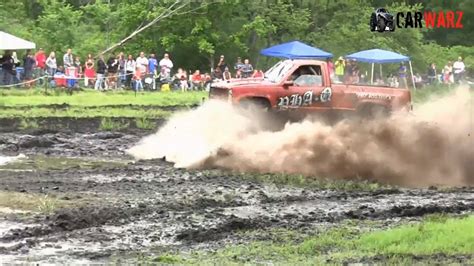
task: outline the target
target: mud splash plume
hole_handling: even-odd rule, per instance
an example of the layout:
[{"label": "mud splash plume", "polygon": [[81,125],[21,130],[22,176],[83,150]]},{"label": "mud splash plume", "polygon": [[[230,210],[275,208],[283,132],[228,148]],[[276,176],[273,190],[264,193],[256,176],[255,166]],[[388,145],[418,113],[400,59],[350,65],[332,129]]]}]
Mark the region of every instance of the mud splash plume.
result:
[{"label": "mud splash plume", "polygon": [[317,121],[306,120],[302,122],[286,124],[283,130],[274,132],[263,130],[260,119],[253,114],[238,110],[224,103],[209,102],[196,110],[178,114],[154,135],[146,137],[137,146],[130,148],[129,153],[139,159],[163,158],[175,163],[177,167],[200,168],[219,167],[241,171],[297,173],[307,175],[342,179],[363,178],[394,184],[411,186],[448,185],[474,185],[474,143],[471,98],[468,88],[458,88],[452,95],[432,100],[418,107],[413,115],[395,114],[389,118],[366,121],[344,120],[334,125],[330,126]]}]

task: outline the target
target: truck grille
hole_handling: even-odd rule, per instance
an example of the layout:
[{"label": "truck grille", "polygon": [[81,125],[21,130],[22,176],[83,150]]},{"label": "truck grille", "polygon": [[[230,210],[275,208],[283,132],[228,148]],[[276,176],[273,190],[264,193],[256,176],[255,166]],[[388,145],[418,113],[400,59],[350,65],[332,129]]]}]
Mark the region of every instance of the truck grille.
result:
[{"label": "truck grille", "polygon": [[216,99],[227,100],[228,96],[228,89],[215,87],[211,87],[210,89],[209,96],[210,99]]}]

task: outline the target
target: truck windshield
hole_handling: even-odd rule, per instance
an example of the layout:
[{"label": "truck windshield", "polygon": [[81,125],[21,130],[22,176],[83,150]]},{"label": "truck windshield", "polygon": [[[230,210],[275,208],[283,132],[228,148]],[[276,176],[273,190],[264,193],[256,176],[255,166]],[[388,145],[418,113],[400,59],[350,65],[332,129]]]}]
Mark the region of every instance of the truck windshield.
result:
[{"label": "truck windshield", "polygon": [[288,71],[293,65],[291,61],[289,60],[284,60],[286,61],[281,61],[274,65],[273,67],[266,71],[264,77],[268,80],[273,83],[279,83],[283,78]]}]

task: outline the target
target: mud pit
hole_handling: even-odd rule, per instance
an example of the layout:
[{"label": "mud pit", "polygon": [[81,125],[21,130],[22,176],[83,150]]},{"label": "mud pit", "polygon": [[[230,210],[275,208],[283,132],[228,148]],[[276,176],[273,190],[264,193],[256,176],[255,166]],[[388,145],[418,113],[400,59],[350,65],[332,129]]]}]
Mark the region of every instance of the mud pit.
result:
[{"label": "mud pit", "polygon": [[[0,228],[0,262],[54,262],[59,263],[98,262],[111,262],[121,259],[135,260],[137,252],[141,254],[154,254],[164,251],[184,251],[221,248],[224,244],[243,243],[252,239],[238,232],[272,228],[303,229],[334,226],[349,219],[381,221],[384,227],[404,221],[418,220],[424,215],[432,213],[471,213],[474,209],[474,188],[463,188],[443,190],[429,189],[375,188],[355,191],[339,189],[303,188],[288,186],[278,186],[245,178],[241,175],[217,170],[195,171],[174,168],[171,164],[160,160],[134,161],[124,152],[141,138],[141,134],[103,132],[89,134],[57,133],[26,135],[7,133],[0,135],[0,154],[11,156],[23,154],[27,157],[0,167],[0,191],[17,195],[37,195],[39,203],[25,212],[20,212],[14,207],[1,209]],[[45,201],[45,194],[55,201]]]}]

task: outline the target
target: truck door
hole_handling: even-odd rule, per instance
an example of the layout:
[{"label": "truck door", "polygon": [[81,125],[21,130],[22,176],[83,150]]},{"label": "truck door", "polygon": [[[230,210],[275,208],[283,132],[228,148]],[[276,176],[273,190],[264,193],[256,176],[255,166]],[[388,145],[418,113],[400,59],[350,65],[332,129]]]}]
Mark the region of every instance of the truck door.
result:
[{"label": "truck door", "polygon": [[293,72],[284,83],[284,88],[279,92],[277,103],[277,107],[281,109],[291,109],[295,108],[310,109],[325,109],[330,108],[330,103],[332,95],[332,91],[329,86],[325,87],[324,85],[322,73],[320,65],[302,65]]}]

